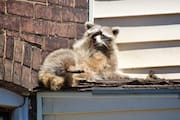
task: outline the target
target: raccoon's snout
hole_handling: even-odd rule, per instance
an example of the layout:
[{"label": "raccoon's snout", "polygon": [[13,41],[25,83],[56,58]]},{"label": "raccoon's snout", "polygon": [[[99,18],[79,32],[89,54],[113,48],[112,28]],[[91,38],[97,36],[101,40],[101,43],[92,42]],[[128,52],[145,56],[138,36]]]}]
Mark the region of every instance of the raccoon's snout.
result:
[{"label": "raccoon's snout", "polygon": [[107,43],[106,45],[105,41],[103,41],[100,35],[93,37],[92,40],[94,46],[99,47],[104,47],[108,48]]}]

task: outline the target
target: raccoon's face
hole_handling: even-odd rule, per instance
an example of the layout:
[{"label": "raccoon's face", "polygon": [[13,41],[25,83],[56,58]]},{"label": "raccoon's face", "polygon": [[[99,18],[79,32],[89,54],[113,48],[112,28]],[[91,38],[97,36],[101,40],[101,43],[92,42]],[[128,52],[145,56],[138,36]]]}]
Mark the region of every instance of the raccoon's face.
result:
[{"label": "raccoon's face", "polygon": [[97,25],[89,23],[84,24],[86,25],[87,30],[85,34],[87,36],[88,36],[89,39],[91,44],[92,45],[97,49],[103,50],[106,49],[111,49],[113,44],[114,44],[114,41],[119,32],[119,28],[117,27],[109,27]]}]

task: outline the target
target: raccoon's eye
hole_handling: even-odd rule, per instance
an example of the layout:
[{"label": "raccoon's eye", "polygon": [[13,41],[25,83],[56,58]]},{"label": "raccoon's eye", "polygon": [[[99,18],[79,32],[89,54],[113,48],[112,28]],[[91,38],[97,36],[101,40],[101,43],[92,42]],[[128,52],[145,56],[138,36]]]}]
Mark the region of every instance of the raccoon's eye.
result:
[{"label": "raccoon's eye", "polygon": [[92,42],[95,43],[96,43],[96,37],[94,35],[92,38]]},{"label": "raccoon's eye", "polygon": [[104,35],[102,35],[101,38],[102,39],[107,41],[111,41],[112,40],[108,37]]}]

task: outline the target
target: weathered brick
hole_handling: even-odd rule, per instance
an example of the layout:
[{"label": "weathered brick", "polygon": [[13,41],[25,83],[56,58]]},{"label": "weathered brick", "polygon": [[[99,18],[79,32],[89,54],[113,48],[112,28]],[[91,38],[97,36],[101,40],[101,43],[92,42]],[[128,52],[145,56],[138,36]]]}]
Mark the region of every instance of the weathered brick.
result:
[{"label": "weathered brick", "polygon": [[73,8],[69,8],[65,7],[66,8],[62,8],[62,12],[64,16],[63,16],[62,20],[63,22],[74,21],[74,19]]},{"label": "weathered brick", "polygon": [[32,0],[35,2],[41,2],[46,3],[46,0]]},{"label": "weathered brick", "polygon": [[20,25],[21,31],[25,32],[29,32],[33,33],[34,31],[33,19],[28,19],[22,18],[21,21]]},{"label": "weathered brick", "polygon": [[31,85],[32,87],[30,88],[34,88],[38,86],[38,72],[33,70],[31,72]]},{"label": "weathered brick", "polygon": [[14,37],[11,37],[7,36],[6,43],[6,58],[7,58],[12,60],[13,58],[14,42]]},{"label": "weathered brick", "polygon": [[0,2],[6,2],[8,0],[1,0]]},{"label": "weathered brick", "polygon": [[83,35],[85,31],[85,29],[84,24],[77,24],[77,29],[76,27],[77,34],[77,38],[80,39]]},{"label": "weathered brick", "polygon": [[22,69],[22,74],[21,85],[26,88],[30,88],[31,86],[31,72],[30,68],[29,68],[25,66],[23,66]]},{"label": "weathered brick", "polygon": [[72,49],[73,48],[73,44],[74,44],[76,40],[75,39],[71,39],[69,40],[68,41],[68,48]]},{"label": "weathered brick", "polygon": [[59,0],[59,4],[63,6],[74,7],[75,5],[75,0]]},{"label": "weathered brick", "polygon": [[12,16],[0,14],[0,19],[1,17],[0,22],[0,28],[5,28],[9,30],[12,30],[19,31],[19,17]]},{"label": "weathered brick", "polygon": [[27,66],[31,66],[31,61],[32,49],[31,45],[27,43],[24,43],[24,53],[23,64]]},{"label": "weathered brick", "polygon": [[[41,57],[42,55],[42,61],[43,63],[45,59],[50,52],[51,51],[43,50],[42,53]],[[41,62],[41,64],[42,64],[42,63]]]},{"label": "weathered brick", "polygon": [[5,41],[5,37],[3,33],[1,33],[0,36],[0,57],[2,57],[4,53],[4,47]]},{"label": "weathered brick", "polygon": [[5,59],[4,63],[5,73],[4,80],[8,81],[12,81],[12,71],[13,73],[12,65],[12,61],[7,59]]},{"label": "weathered brick", "polygon": [[60,11],[62,11],[60,7],[56,7],[52,6],[54,7],[50,6],[40,5],[36,5],[35,8],[35,14],[36,18],[40,18],[52,20],[58,21],[62,21],[62,12]]},{"label": "weathered brick", "polygon": [[88,1],[86,0],[75,0],[75,7],[82,8],[88,8]]},{"label": "weathered brick", "polygon": [[42,45],[43,39],[44,38],[36,35],[22,34],[20,36],[22,40],[35,44],[40,45]]},{"label": "weathered brick", "polygon": [[52,17],[52,7],[51,6],[41,5],[37,4],[36,6],[35,4],[35,17],[38,18],[51,19]]},{"label": "weathered brick", "polygon": [[59,0],[48,0],[48,3],[59,4]]},{"label": "weathered brick", "polygon": [[48,34],[51,35],[55,35],[63,37],[73,38],[76,37],[76,24],[72,23],[61,23],[49,22],[48,26],[47,30],[48,28]]},{"label": "weathered brick", "polygon": [[87,13],[85,9],[73,8],[63,8],[62,13],[63,11],[63,15],[66,15],[62,17],[64,18],[62,20],[66,22],[70,22],[68,21],[72,22],[70,21],[81,23],[85,23],[83,22],[87,21]]},{"label": "weathered brick", "polygon": [[11,14],[16,14],[17,15],[29,17],[33,17],[33,12],[34,14],[33,9],[33,4],[21,1],[8,1],[7,4],[7,12]]},{"label": "weathered brick", "polygon": [[0,13],[5,13],[5,2],[0,2]]},{"label": "weathered brick", "polygon": [[43,20],[38,20],[28,19],[22,18],[21,21],[21,31],[26,32],[37,34],[46,35],[47,33],[47,29],[46,31],[48,22]]},{"label": "weathered brick", "polygon": [[13,77],[13,82],[16,84],[21,85],[21,81],[22,71],[22,65],[20,63],[14,62],[14,66]]},{"label": "weathered brick", "polygon": [[41,64],[42,58],[41,59],[42,55],[41,57],[42,51],[40,48],[34,47],[32,49],[32,68],[36,70],[39,70]]},{"label": "weathered brick", "polygon": [[43,49],[48,51],[52,51],[60,48],[67,48],[68,46],[68,39],[64,38],[52,37],[47,37],[45,40],[45,44]]},{"label": "weathered brick", "polygon": [[3,58],[0,58],[0,80],[3,80],[4,78],[5,70],[4,72],[4,67]]},{"label": "weathered brick", "polygon": [[85,23],[86,22],[88,18],[88,14],[86,10],[84,9],[75,9],[73,10],[74,16],[74,22],[83,23]]},{"label": "weathered brick", "polygon": [[15,40],[14,43],[14,60],[18,62],[22,62],[23,50],[23,42],[19,40]]},{"label": "weathered brick", "polygon": [[48,0],[49,3],[56,4],[63,6],[69,7],[73,7],[86,8],[88,7],[88,3],[87,0]]},{"label": "weathered brick", "polygon": [[14,31],[10,31],[6,30],[7,37],[8,36],[14,37],[18,38],[19,36],[19,32]]}]

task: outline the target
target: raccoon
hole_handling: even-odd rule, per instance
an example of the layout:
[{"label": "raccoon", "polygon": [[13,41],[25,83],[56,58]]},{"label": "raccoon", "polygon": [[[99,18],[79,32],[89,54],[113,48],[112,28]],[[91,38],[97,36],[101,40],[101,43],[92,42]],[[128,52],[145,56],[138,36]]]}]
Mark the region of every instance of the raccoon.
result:
[{"label": "raccoon", "polygon": [[[117,69],[117,47],[115,43],[116,36],[117,36],[119,32],[119,28],[117,27],[110,27],[98,25],[87,22],[85,25],[86,29],[86,30],[82,38],[73,44],[73,48],[71,49],[61,49],[54,51],[47,56],[44,61],[40,69],[39,74],[39,81],[46,87],[51,89],[52,90],[56,91],[61,89],[61,87],[66,86],[77,86],[78,82],[78,80],[83,79],[89,80],[90,81],[102,79],[115,79],[120,76],[116,73]],[[79,74],[75,72],[80,71]]]}]

